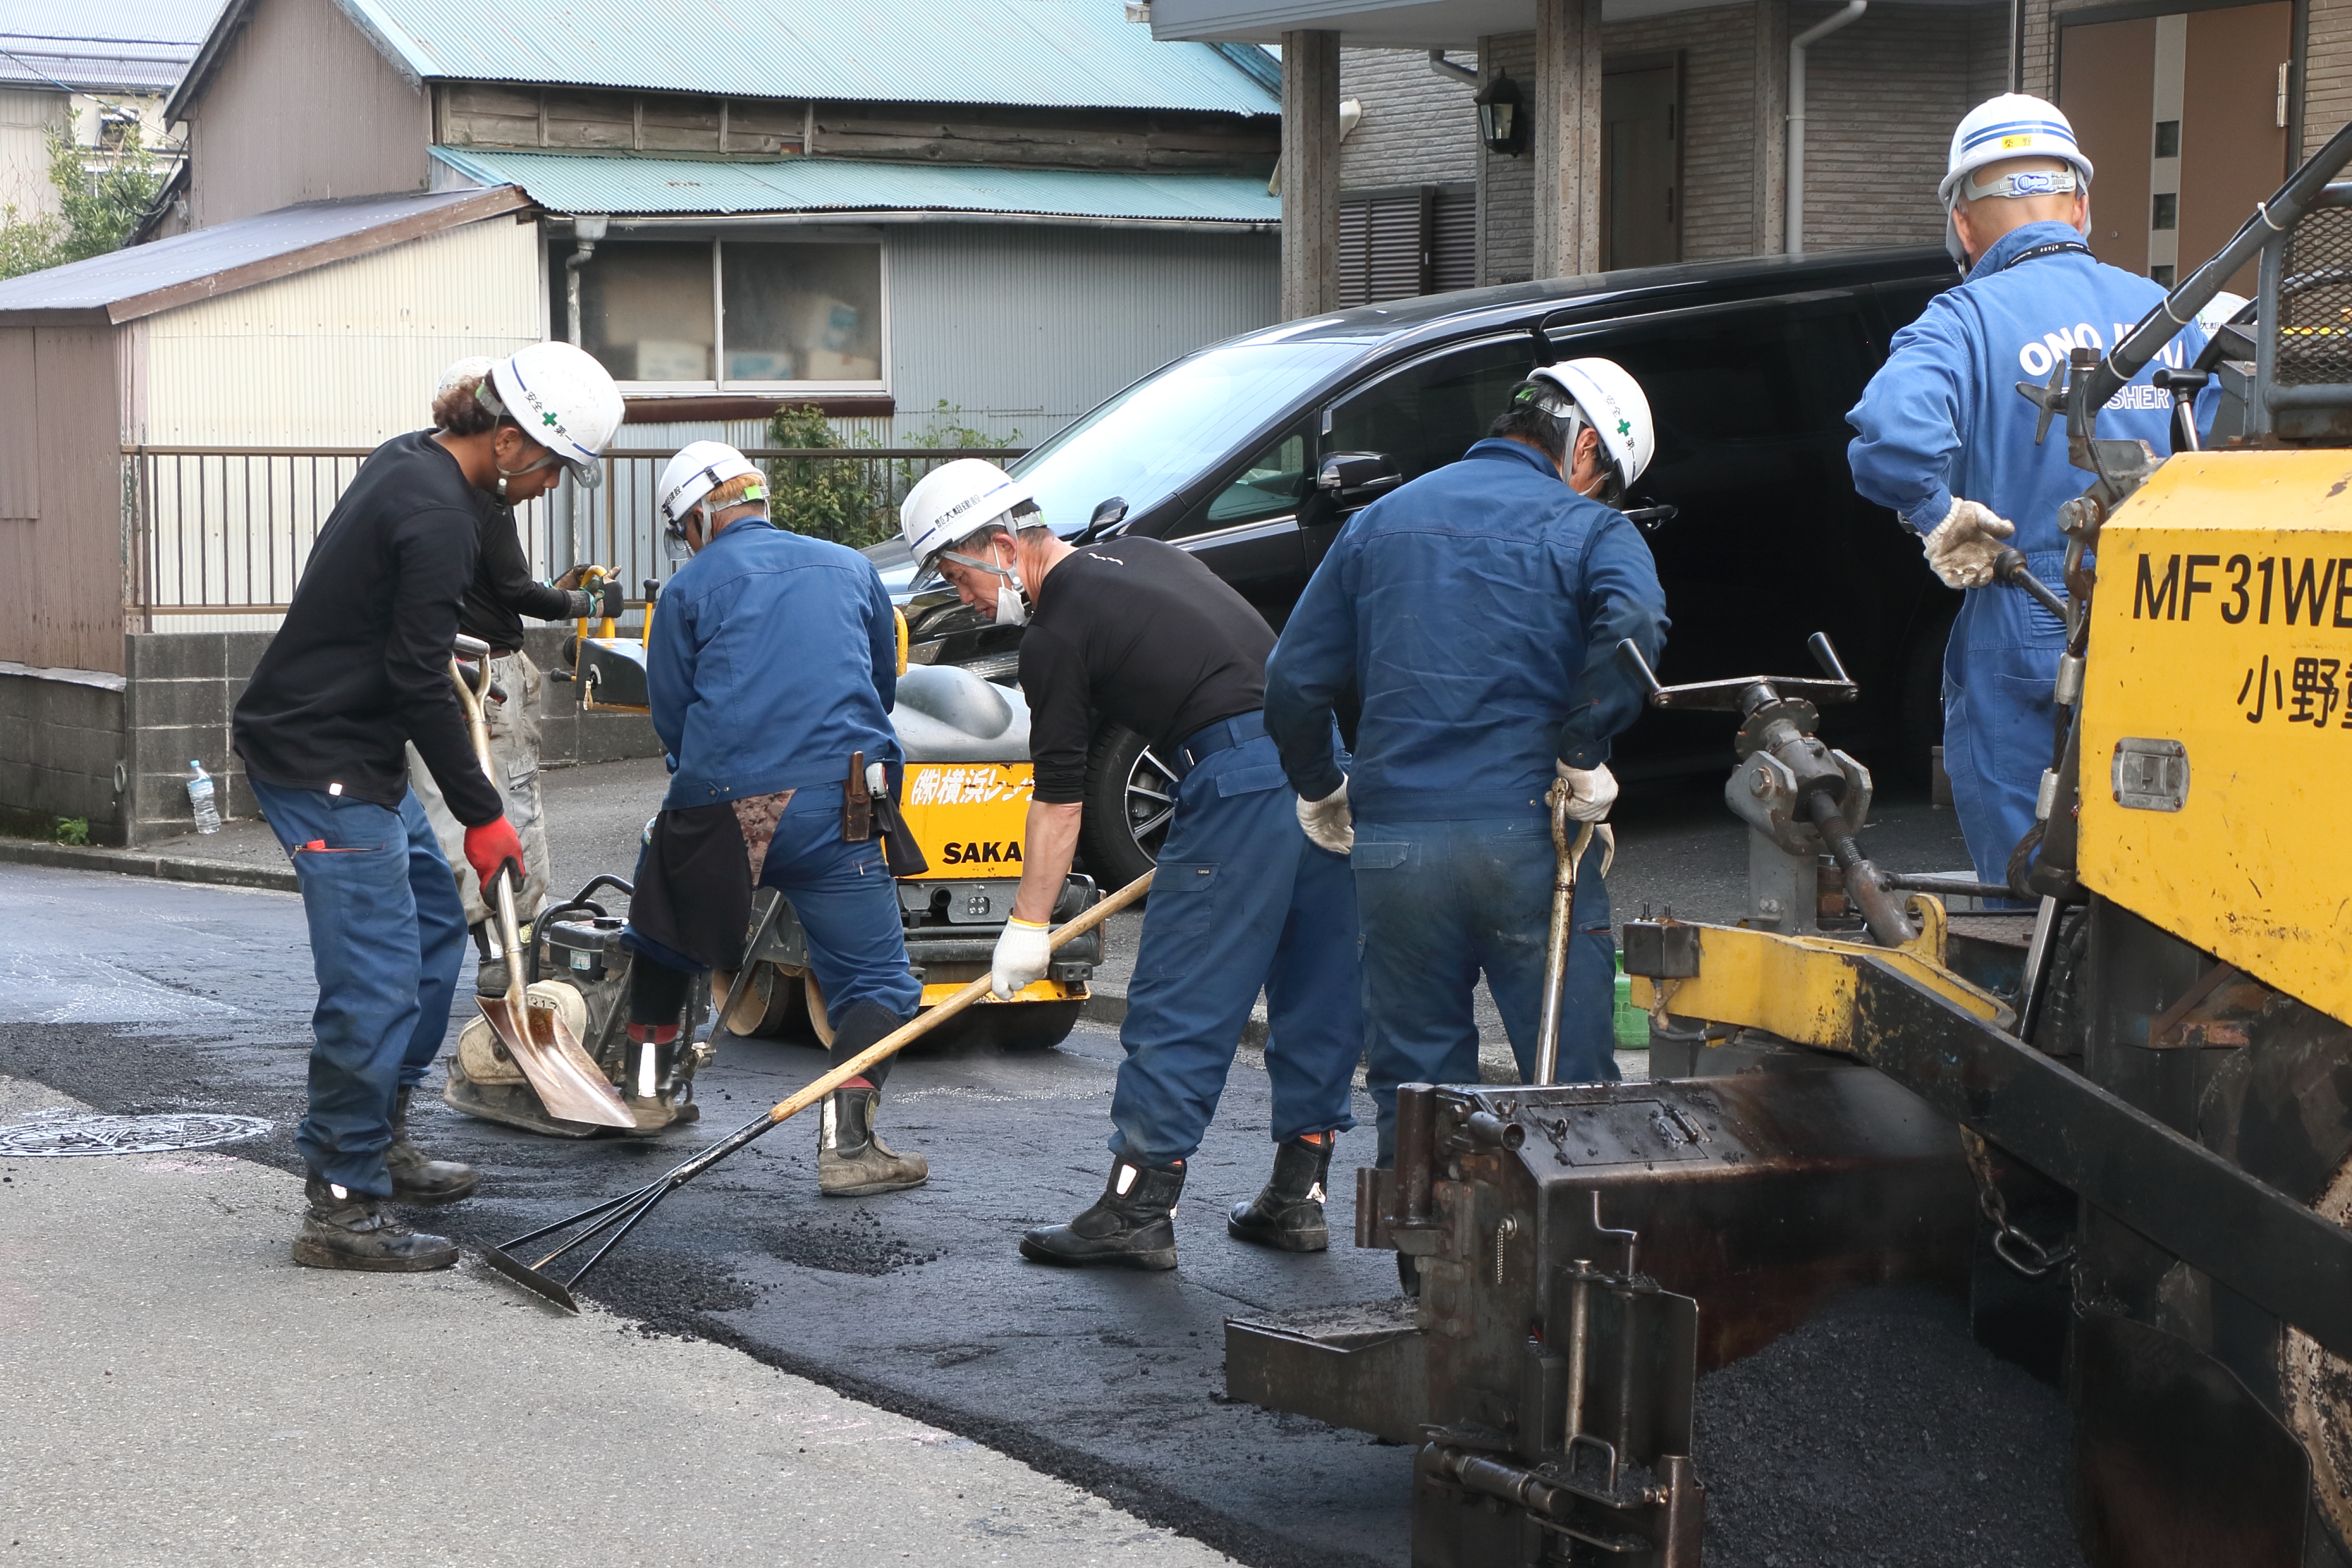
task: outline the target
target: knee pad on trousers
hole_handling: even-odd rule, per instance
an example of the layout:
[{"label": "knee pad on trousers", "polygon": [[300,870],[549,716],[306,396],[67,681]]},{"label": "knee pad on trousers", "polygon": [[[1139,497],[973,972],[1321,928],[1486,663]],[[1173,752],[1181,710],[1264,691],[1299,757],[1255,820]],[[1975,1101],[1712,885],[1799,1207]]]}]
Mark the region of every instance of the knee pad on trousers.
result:
[{"label": "knee pad on trousers", "polygon": [[[863,999],[849,1007],[835,1030],[835,1041],[830,1049],[829,1065],[837,1067],[850,1060],[909,1020],[880,1003]],[[866,1070],[864,1076],[878,1088],[887,1077],[894,1058],[886,1058]]]},{"label": "knee pad on trousers", "polygon": [[633,954],[630,978],[629,1021],[632,1025],[673,1026],[678,1024],[693,978],[688,973],[663,964],[640,952]]}]

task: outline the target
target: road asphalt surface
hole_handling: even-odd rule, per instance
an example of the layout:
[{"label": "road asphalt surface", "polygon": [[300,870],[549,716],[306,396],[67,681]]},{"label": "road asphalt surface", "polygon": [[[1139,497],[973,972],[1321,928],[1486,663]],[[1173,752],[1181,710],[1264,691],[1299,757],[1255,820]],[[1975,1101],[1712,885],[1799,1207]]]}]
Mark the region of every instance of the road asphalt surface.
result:
[{"label": "road asphalt surface", "polygon": [[[814,1125],[787,1125],[675,1195],[586,1284],[586,1299],[648,1332],[700,1340],[1034,1467],[1109,1503],[1129,1531],[1168,1531],[1247,1563],[1274,1565],[1405,1563],[1412,1451],[1224,1399],[1223,1320],[1392,1295],[1392,1258],[1352,1247],[1352,1167],[1371,1157],[1369,1100],[1335,1160],[1329,1253],[1271,1256],[1227,1239],[1222,1215],[1262,1183],[1268,1161],[1266,1081],[1256,1052],[1243,1051],[1183,1198],[1176,1274],[1064,1272],[1023,1262],[1013,1247],[1023,1227],[1065,1220],[1097,1195],[1107,1168],[1107,1110],[1119,1050],[1114,1030],[1088,1022],[1056,1050],[904,1059],[885,1095],[884,1136],[931,1159],[929,1187],[871,1199],[821,1200],[814,1192]],[[221,1154],[292,1173],[313,987],[299,900],[289,894],[21,867],[0,867],[0,916],[15,937],[0,964],[0,1070],[111,1112],[215,1110],[268,1118],[271,1131]],[[655,1138],[563,1142],[471,1121],[431,1102],[419,1140],[484,1171],[480,1195],[429,1218],[460,1241],[499,1240],[634,1186],[816,1076],[820,1054],[786,1042],[735,1044],[698,1081],[706,1121]],[[1621,808],[1621,853],[1612,889],[1621,922],[1646,901],[1686,917],[1730,918],[1740,907],[1746,842],[1714,787],[1658,787]],[[659,763],[614,763],[549,775],[561,882],[629,866],[638,828],[659,797]],[[1949,816],[1917,801],[1883,806],[1867,841],[1883,865],[1948,871],[1963,863]],[[226,1226],[222,1256],[279,1270],[299,1200],[289,1183],[239,1163],[275,1194]],[[327,1276],[374,1304],[446,1287],[412,1279]],[[483,1279],[470,1284],[491,1318],[543,1311]],[[625,1428],[632,1402],[622,1389],[603,1408]],[[1132,926],[1112,952],[1131,963]],[[1933,1549],[1889,1563],[1941,1562]],[[902,1507],[888,1486],[874,1506]]]}]

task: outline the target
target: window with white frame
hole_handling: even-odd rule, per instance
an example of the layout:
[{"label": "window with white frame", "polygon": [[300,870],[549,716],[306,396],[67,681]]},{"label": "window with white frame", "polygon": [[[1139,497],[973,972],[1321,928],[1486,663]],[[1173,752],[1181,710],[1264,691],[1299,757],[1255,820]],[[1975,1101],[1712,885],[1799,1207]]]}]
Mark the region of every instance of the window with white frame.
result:
[{"label": "window with white frame", "polygon": [[[580,273],[581,344],[626,386],[650,390],[879,389],[886,381],[881,245],[877,237],[614,240],[600,245]],[[568,239],[550,245],[554,334],[566,335],[570,328],[565,261],[572,251]]]}]

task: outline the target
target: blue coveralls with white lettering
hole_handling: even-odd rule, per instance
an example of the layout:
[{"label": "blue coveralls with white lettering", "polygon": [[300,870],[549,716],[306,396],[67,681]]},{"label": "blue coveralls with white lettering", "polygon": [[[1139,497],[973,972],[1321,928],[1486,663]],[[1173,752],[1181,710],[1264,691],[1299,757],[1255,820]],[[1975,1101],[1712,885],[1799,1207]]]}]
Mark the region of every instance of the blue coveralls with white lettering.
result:
[{"label": "blue coveralls with white lettering", "polygon": [[[1556,863],[1545,799],[1559,761],[1587,769],[1606,762],[1612,739],[1638,716],[1642,696],[1615,664],[1615,645],[1631,637],[1654,665],[1668,625],[1654,562],[1637,528],[1616,511],[1568,488],[1549,458],[1520,441],[1486,439],[1458,462],[1416,479],[1352,519],[1318,567],[1268,661],[1265,721],[1300,796],[1328,798],[1344,776],[1327,742],[1333,704],[1352,679],[1364,695],[1349,789],[1356,832],[1352,856],[1362,937],[1369,1084],[1380,1114],[1380,1163],[1393,1162],[1395,1090],[1402,1082],[1477,1082],[1479,1038],[1471,994],[1484,970],[1524,1079],[1532,1079]],[[1559,1081],[1613,1081],[1614,943],[1597,840],[1580,865],[1557,1063]]]},{"label": "blue coveralls with white lettering", "polygon": [[[2159,284],[2095,259],[2072,225],[2053,221],[2024,225],[1990,246],[1963,283],[1932,300],[1920,317],[1894,336],[1889,357],[1847,418],[1857,433],[1849,454],[1857,490],[1924,536],[1944,518],[1955,495],[1981,504],[2016,525],[2011,541],[2036,576],[2063,595],[2058,507],[2090,486],[2093,475],[2071,466],[2063,420],[2036,446],[2037,405],[2015,390],[2018,381],[2043,383],[2076,345],[2105,350],[2165,296]],[[1979,879],[2004,884],[2012,850],[2033,826],[2039,778],[2053,759],[2055,666],[2065,643],[2063,624],[2021,591],[1999,584],[1966,592],[1944,658],[1945,762],[1963,836]],[[2170,397],[2148,380],[2158,366],[2183,367],[2203,346],[2206,333],[2192,323],[2100,413],[2100,437],[2146,440],[2160,456],[2170,453]],[[2212,391],[2199,404],[2200,425],[2210,425]]]}]

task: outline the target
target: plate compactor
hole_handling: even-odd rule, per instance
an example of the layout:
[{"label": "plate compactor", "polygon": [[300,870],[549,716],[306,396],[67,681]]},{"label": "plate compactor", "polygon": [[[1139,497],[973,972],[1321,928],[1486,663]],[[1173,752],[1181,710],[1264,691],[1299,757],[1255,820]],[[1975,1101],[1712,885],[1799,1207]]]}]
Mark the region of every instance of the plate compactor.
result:
[{"label": "plate compactor", "polygon": [[[1727,805],[1751,827],[1748,916],[1732,926],[1643,918],[1623,928],[1624,964],[1653,1023],[1652,1082],[1549,1087],[1406,1086],[1398,1097],[1395,1168],[1358,1173],[1357,1242],[1397,1250],[1416,1295],[1356,1309],[1227,1323],[1230,1393],[1416,1445],[1412,1561],[1422,1568],[1594,1563],[1699,1568],[1708,1457],[1692,1442],[1695,1379],[1787,1333],[1836,1291],[1905,1280],[1965,1292],[1979,1342],[2062,1383],[2073,1408],[2072,1517],[2092,1568],[2343,1568],[2352,1561],[2352,188],[2326,184],[2352,157],[2347,126],[2216,257],[2108,351],[2078,347],[2033,397],[2094,485],[2064,508],[2064,598],[2004,557],[2002,580],[2055,607],[2067,630],[2040,823],[2009,868],[2016,913],[1949,913],[1934,878],[1889,875],[1862,856],[1870,775],[1813,736],[1820,704],[1855,695],[1823,640],[1814,647],[1827,676],[1662,688],[1641,668],[1653,706],[1723,711],[1738,727]],[[2169,459],[2096,434],[2097,415],[2249,261],[2258,264],[2259,299],[2191,364],[2172,354],[2158,383],[2180,410],[2214,379],[2224,395],[2209,451],[2186,429]],[[1990,900],[2010,889],[1945,881],[1943,891]]]},{"label": "plate compactor", "polygon": [[[898,882],[909,961],[921,980],[926,1010],[987,970],[1020,879],[1026,812],[1032,787],[1028,709],[1017,689],[999,687],[963,668],[912,666],[901,672],[891,718],[907,759],[898,814],[929,867]],[[626,1032],[629,954],[617,939],[625,922],[595,899],[601,889],[631,890],[619,877],[599,876],[571,900],[542,912],[525,941],[529,997],[558,1007],[646,1133],[697,1117],[692,1081],[712,1055],[707,1038],[672,1054],[631,1045]],[[785,899],[748,959],[749,984],[736,986],[729,1021],[735,1033],[831,1042],[824,999],[807,961],[805,934]],[[1097,930],[1056,951],[1050,973],[1009,1001],[972,1007],[939,1032],[950,1045],[1045,1047],[1065,1038],[1084,1008],[1103,944]],[[446,1065],[446,1102],[468,1114],[551,1135],[586,1138],[605,1130],[551,1116],[484,1019],[468,1023]],[[1061,924],[1096,902],[1092,879],[1071,876],[1052,918]],[[504,963],[486,959],[477,986],[487,996],[505,994]],[[710,990],[698,984],[686,1003],[689,1019],[701,1020]],[[642,648],[641,639],[621,638],[614,645]]]}]

